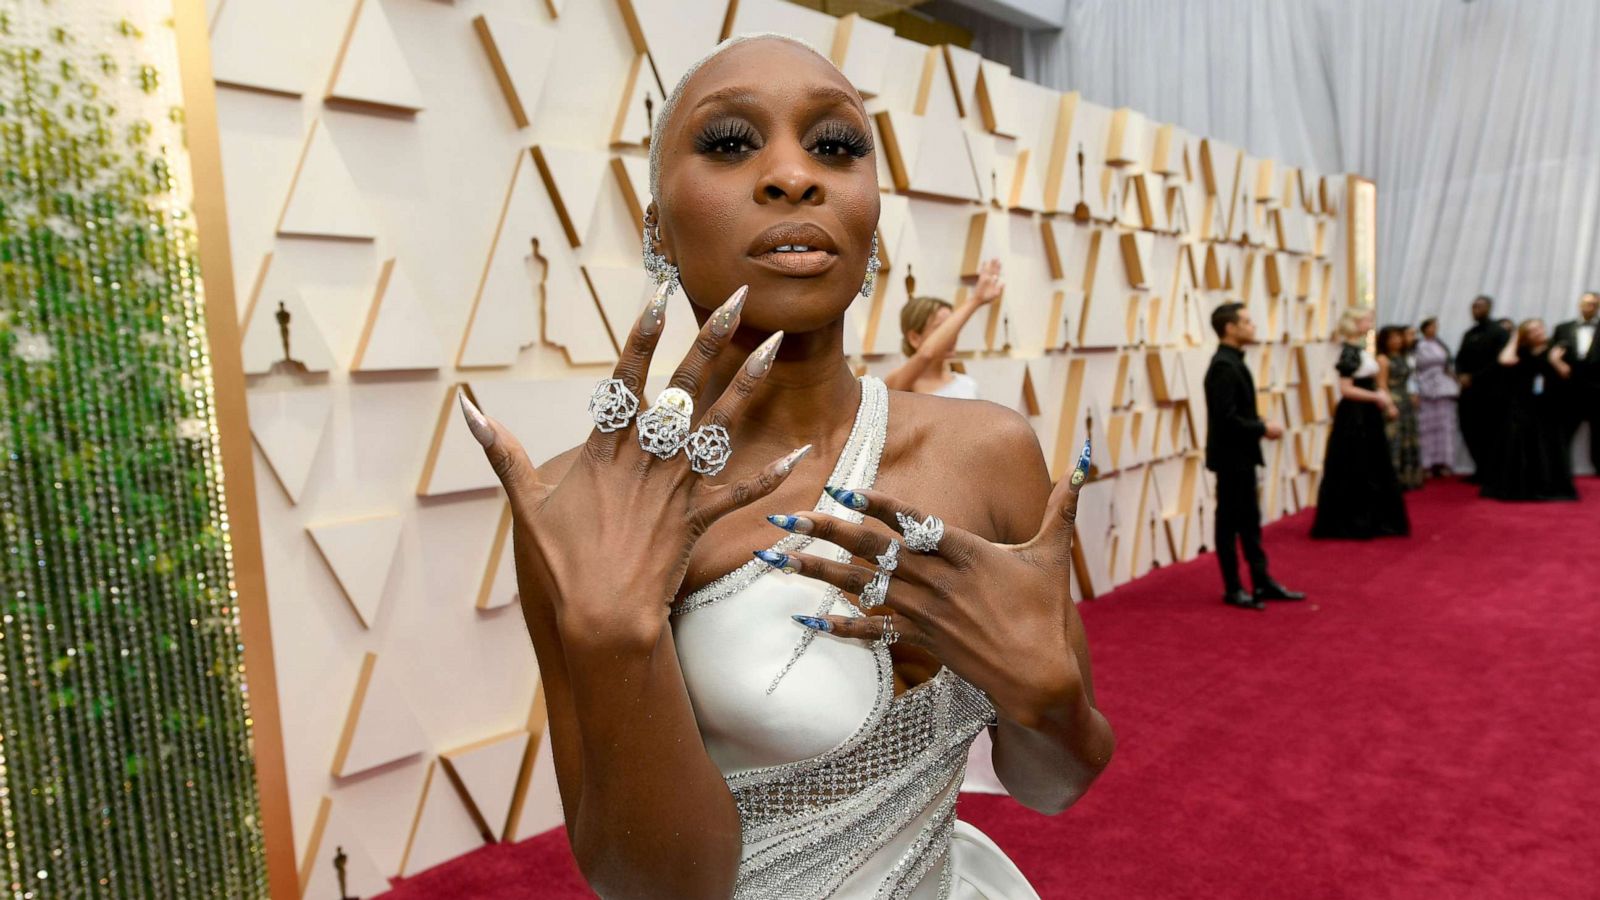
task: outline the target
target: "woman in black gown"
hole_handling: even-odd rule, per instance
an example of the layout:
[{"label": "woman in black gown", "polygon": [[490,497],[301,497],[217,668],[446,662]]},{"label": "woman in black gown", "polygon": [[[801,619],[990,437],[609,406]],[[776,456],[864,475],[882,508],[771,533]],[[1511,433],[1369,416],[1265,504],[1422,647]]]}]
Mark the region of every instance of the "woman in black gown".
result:
[{"label": "woman in black gown", "polygon": [[1564,358],[1564,348],[1550,342],[1543,321],[1533,318],[1524,322],[1498,355],[1506,398],[1506,425],[1502,434],[1496,465],[1482,476],[1481,496],[1501,500],[1577,500],[1567,449],[1559,391],[1572,370]]},{"label": "woman in black gown", "polygon": [[1340,318],[1339,331],[1345,342],[1336,365],[1339,376],[1340,394],[1327,444],[1312,537],[1357,539],[1409,535],[1409,521],[1385,432],[1385,421],[1398,415],[1386,385],[1379,383],[1380,364],[1364,347],[1364,338],[1374,325],[1371,310],[1350,309]]}]

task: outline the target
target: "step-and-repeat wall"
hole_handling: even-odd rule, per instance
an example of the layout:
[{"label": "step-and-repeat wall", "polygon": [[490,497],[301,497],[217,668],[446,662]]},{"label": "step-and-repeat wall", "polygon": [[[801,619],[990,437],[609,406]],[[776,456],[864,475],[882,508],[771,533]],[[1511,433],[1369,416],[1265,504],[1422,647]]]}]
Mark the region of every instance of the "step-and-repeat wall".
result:
[{"label": "step-and-repeat wall", "polygon": [[[962,364],[988,399],[1027,414],[1058,477],[1085,436],[1094,437],[1096,477],[1082,492],[1075,592],[1088,598],[1206,548],[1213,506],[1199,451],[1204,441],[1203,371],[1214,346],[1208,313],[1225,298],[1248,302],[1263,344],[1250,350],[1264,412],[1287,426],[1285,439],[1268,444],[1262,506],[1271,519],[1312,503],[1333,393],[1331,325],[1345,304],[1369,291],[1370,211],[1353,233],[1347,208],[1370,208],[1370,183],[1304,171],[1142,116],[1032,84],[966,49],[918,45],[867,19],[833,17],[774,0],[210,0],[210,34],[237,295],[296,846],[305,891],[335,897],[336,860],[356,896],[492,841],[524,838],[560,822],[532,651],[520,617],[508,545],[508,517],[495,479],[453,408],[458,384],[518,433],[537,462],[580,442],[589,425],[584,405],[649,293],[638,255],[650,119],[687,66],[727,34],[775,30],[803,38],[836,61],[868,100],[879,149],[883,267],[876,294],[850,310],[849,349],[864,371],[883,372],[898,363],[898,310],[912,292],[958,299],[972,286],[980,259],[1003,260],[1007,293],[961,335]],[[692,317],[677,297],[659,360],[676,361],[692,336]]]}]

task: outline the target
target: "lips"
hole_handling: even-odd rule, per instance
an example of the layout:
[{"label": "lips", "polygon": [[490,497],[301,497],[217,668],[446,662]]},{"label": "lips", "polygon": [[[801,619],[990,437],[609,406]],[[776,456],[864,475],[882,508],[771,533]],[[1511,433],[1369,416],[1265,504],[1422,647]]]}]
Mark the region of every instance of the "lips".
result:
[{"label": "lips", "polygon": [[822,274],[832,267],[837,258],[836,244],[825,230],[811,223],[785,222],[772,226],[761,233],[750,246],[748,253],[752,259],[787,276],[796,277],[811,277]]}]

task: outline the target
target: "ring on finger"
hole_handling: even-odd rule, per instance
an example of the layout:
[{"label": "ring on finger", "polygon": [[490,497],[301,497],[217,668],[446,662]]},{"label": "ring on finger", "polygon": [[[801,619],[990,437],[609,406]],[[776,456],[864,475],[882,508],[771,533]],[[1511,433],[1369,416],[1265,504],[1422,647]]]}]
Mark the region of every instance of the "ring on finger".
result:
[{"label": "ring on finger", "polygon": [[728,433],[723,426],[714,424],[704,424],[698,428],[688,437],[686,453],[693,471],[704,476],[713,476],[721,472],[731,457],[731,445]]},{"label": "ring on finger", "polygon": [[688,440],[693,409],[693,399],[684,390],[671,386],[659,394],[653,405],[637,418],[638,438],[641,448],[663,460],[670,459],[684,447]]},{"label": "ring on finger", "polygon": [[861,590],[860,597],[863,607],[876,607],[885,605],[890,578],[889,574],[880,568],[874,575],[871,581]]},{"label": "ring on finger", "polygon": [[937,553],[938,546],[944,535],[945,525],[937,516],[930,515],[920,522],[908,515],[896,512],[896,518],[905,539],[905,546],[910,550],[921,553]]},{"label": "ring on finger", "polygon": [[611,433],[627,426],[637,412],[639,404],[638,398],[621,379],[609,378],[601,381],[596,385],[587,407],[597,429],[604,433]]},{"label": "ring on finger", "polygon": [[887,614],[882,616],[883,624],[880,636],[880,643],[886,648],[891,646],[899,640],[901,636],[898,630],[894,626],[892,618]]},{"label": "ring on finger", "polygon": [[900,542],[895,540],[891,539],[888,547],[884,553],[875,558],[880,571],[887,575],[892,575],[896,569],[899,563]]}]

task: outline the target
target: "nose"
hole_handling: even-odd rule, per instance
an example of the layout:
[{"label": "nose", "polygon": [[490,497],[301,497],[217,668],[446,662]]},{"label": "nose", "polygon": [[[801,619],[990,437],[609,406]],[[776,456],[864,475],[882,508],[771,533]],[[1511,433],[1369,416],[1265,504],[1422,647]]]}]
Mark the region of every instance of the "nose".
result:
[{"label": "nose", "polygon": [[775,141],[768,146],[765,160],[767,164],[756,184],[754,201],[762,205],[779,202],[816,205],[825,199],[825,189],[817,177],[815,164],[808,153],[797,142]]}]

